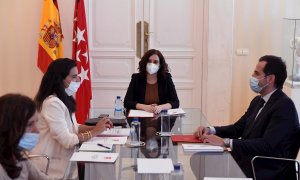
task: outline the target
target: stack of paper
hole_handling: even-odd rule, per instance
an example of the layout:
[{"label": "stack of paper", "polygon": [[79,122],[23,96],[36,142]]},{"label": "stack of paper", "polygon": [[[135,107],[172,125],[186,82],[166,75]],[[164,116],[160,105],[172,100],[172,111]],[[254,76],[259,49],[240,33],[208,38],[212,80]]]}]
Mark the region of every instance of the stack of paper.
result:
[{"label": "stack of paper", "polygon": [[179,108],[175,109],[169,109],[168,112],[169,115],[178,115],[185,114],[185,112],[182,108]]},{"label": "stack of paper", "polygon": [[127,136],[119,136],[121,137],[115,136],[117,137],[94,137],[92,138],[88,141],[87,142],[95,144],[107,144],[105,145],[110,144],[125,144],[127,140]]},{"label": "stack of paper", "polygon": [[118,153],[110,153],[92,152],[74,152],[74,153],[71,158],[70,161],[76,161],[93,162],[111,162],[111,163],[115,162],[118,156]]},{"label": "stack of paper", "polygon": [[128,116],[129,117],[154,117],[154,113],[147,112],[142,110],[130,110]]},{"label": "stack of paper", "polygon": [[182,144],[184,151],[188,151],[205,152],[223,152],[224,150],[224,148],[220,146],[216,146],[204,144]]},{"label": "stack of paper", "polygon": [[137,162],[138,173],[145,174],[143,173],[152,174],[167,174],[172,173],[170,172],[174,170],[173,164],[171,159],[151,159],[139,158],[138,157]]},{"label": "stack of paper", "polygon": [[100,134],[96,135],[99,137],[100,136],[108,136],[112,137],[123,136],[129,136],[130,134],[130,128],[113,128],[106,130]]},{"label": "stack of paper", "polygon": [[[83,143],[82,144],[79,149],[79,151],[86,151],[99,152],[97,151],[102,152],[108,152],[112,151],[112,149],[113,145],[111,144],[103,144],[103,146],[101,146],[95,143],[85,142]],[[105,148],[106,146],[108,148]],[[103,147],[104,145],[105,147]]]}]

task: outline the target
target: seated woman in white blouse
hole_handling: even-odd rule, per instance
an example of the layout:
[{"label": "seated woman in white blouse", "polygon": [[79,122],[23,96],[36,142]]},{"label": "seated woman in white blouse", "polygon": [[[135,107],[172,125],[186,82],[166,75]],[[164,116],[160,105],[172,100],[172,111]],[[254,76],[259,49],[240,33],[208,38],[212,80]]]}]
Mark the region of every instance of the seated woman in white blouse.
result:
[{"label": "seated woman in white blouse", "polygon": [[[65,58],[63,59],[58,59],[52,62],[49,66],[46,73],[44,75],[38,92],[35,98],[39,112],[40,110],[40,118],[37,126],[40,132],[40,140],[36,147],[30,152],[33,154],[47,154],[50,158],[50,165],[48,174],[58,179],[78,179],[77,164],[69,161],[70,158],[75,150],[76,146],[81,142],[86,141],[91,138],[102,132],[107,128],[111,128],[113,123],[106,117],[101,119],[95,126],[78,125],[75,117],[76,105],[75,100],[73,97],[80,85],[80,80],[75,60]],[[38,161],[33,162],[39,167],[44,167],[44,162]]]}]

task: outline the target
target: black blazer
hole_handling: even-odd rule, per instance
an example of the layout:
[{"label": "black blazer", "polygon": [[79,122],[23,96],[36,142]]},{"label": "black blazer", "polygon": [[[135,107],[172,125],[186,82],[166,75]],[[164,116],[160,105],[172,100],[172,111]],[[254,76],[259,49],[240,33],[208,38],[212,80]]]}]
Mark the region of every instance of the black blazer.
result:
[{"label": "black blazer", "polygon": [[[255,97],[251,102],[246,112],[237,122],[232,125],[220,127],[216,127],[216,135],[233,139],[232,148],[233,146],[232,154],[233,156],[244,172],[248,177],[252,177],[251,166],[251,159],[255,156],[259,155],[264,156],[268,156],[284,158],[290,158],[295,159],[299,149],[299,144],[298,146],[299,138],[295,134],[299,129],[299,122],[297,112],[293,102],[282,90],[278,89],[272,95],[256,119],[254,125],[250,128],[249,123],[251,119],[251,115],[258,103],[260,96]],[[289,179],[287,175],[287,165],[278,163],[268,164],[260,163],[261,167],[266,165],[273,170],[269,173],[266,171],[262,172],[263,170],[257,172],[261,179]]]},{"label": "black blazer", "polygon": [[[139,103],[144,104],[146,87],[147,82],[146,79],[146,75],[143,75],[139,73],[132,74],[132,78],[128,88],[127,91],[124,101],[124,107],[127,109],[136,109],[136,104]],[[172,82],[171,74],[167,73],[165,78],[158,78],[158,90],[159,100],[160,104],[170,103],[173,109],[174,108],[178,108],[179,106],[179,101],[173,81]]]}]

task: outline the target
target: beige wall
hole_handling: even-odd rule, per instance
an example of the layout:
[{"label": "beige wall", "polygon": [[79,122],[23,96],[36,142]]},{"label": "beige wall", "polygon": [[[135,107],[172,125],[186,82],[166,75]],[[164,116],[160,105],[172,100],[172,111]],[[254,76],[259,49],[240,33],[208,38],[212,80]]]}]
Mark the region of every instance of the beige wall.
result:
[{"label": "beige wall", "polygon": [[[298,13],[296,8],[300,7],[299,0],[233,0],[228,4],[224,5],[224,1],[220,0],[209,1],[209,24],[210,28],[208,33],[210,37],[209,41],[208,68],[212,71],[208,72],[207,103],[208,107],[218,107],[218,113],[210,112],[209,119],[217,124],[225,124],[233,121],[240,117],[246,109],[250,101],[255,94],[250,91],[248,85],[248,79],[258,58],[265,54],[273,54],[280,55],[281,51],[282,22],[282,18],[286,16]],[[33,97],[35,95],[39,85],[42,74],[36,66],[37,52],[37,39],[39,31],[39,24],[42,8],[42,1],[32,0],[21,1],[19,0],[11,0],[7,1],[0,1],[0,24],[1,30],[0,37],[1,41],[0,48],[0,95],[10,92],[19,92]],[[73,17],[74,0],[58,0],[63,25],[65,57],[71,57],[72,21],[69,20]],[[249,56],[235,56],[233,51],[237,48],[247,48],[251,51]],[[212,37],[225,37],[224,44],[218,44],[218,40]],[[224,22],[219,20],[225,17],[226,14],[229,18]],[[227,72],[226,76],[219,76],[223,71]],[[222,100],[222,95],[226,94],[225,100]],[[221,51],[216,51],[220,48],[225,47]],[[222,82],[220,87],[219,78]],[[219,70],[214,67],[218,65]]]},{"label": "beige wall", "polygon": [[[31,97],[34,97],[37,91],[42,75],[42,74],[36,65],[37,61],[37,48],[38,46],[37,41],[39,30],[39,26],[42,10],[42,0],[25,0],[27,1],[13,0],[5,1],[1,0],[0,3],[0,38],[1,42],[0,47],[0,95],[7,93],[20,93],[25,94]],[[65,54],[66,58],[71,56],[72,21],[67,20],[73,17],[74,4],[74,0],[65,0],[63,1],[59,1],[59,6],[62,18],[62,24],[65,38],[64,40]]]},{"label": "beige wall", "polygon": [[281,56],[282,38],[281,40],[283,28],[282,23],[284,17],[300,17],[299,10],[300,4],[300,0],[235,0],[234,33],[234,49],[241,48],[248,48],[250,52],[249,56],[234,56],[232,66],[233,71],[232,76],[232,91],[231,122],[237,120],[246,110],[250,101],[256,95],[249,89],[248,80],[251,75],[259,57],[267,54],[271,54]]}]

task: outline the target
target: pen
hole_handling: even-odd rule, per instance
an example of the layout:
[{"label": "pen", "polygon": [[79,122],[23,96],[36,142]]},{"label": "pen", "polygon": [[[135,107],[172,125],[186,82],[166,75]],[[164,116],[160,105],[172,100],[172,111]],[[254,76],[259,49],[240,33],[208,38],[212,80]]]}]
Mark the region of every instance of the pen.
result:
[{"label": "pen", "polygon": [[101,144],[97,144],[97,145],[107,149],[112,149],[109,147],[105,146]]}]

